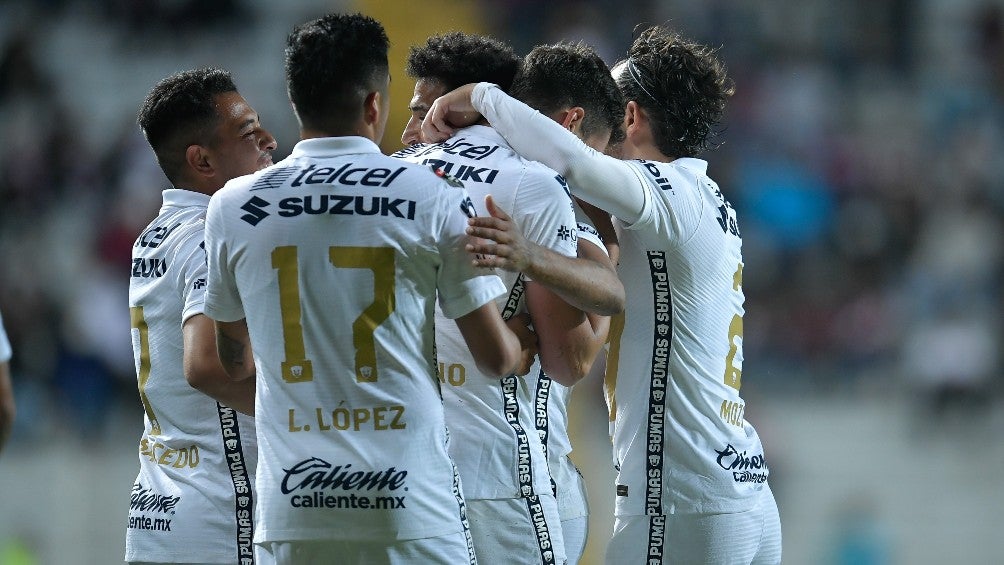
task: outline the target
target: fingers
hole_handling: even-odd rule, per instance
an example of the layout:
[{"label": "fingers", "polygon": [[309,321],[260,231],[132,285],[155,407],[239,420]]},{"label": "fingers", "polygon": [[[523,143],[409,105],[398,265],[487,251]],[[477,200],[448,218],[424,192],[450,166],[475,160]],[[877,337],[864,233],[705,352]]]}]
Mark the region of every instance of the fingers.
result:
[{"label": "fingers", "polygon": [[494,198],[490,193],[485,198],[486,207],[490,215],[495,218],[505,221],[509,221],[512,219],[508,215],[505,210],[498,206]]},{"label": "fingers", "polygon": [[496,243],[502,244],[506,244],[510,242],[510,238],[507,231],[498,226],[479,222],[477,225],[469,225],[466,231],[468,235],[478,238],[490,240]]},{"label": "fingers", "polygon": [[453,132],[446,120],[447,110],[448,104],[444,103],[441,99],[437,99],[432,105],[426,115],[421,127],[423,139],[431,143],[437,143],[449,138]]}]

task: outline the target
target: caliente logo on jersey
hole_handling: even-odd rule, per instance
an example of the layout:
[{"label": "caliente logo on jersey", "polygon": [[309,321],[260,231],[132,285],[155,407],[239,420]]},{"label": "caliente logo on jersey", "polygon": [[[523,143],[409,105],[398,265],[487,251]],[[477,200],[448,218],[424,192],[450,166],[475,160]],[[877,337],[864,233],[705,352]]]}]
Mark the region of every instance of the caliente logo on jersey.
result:
[{"label": "caliente logo on jersey", "polygon": [[[406,508],[406,496],[397,496],[396,493],[406,491],[407,470],[399,470],[392,466],[382,470],[356,470],[351,463],[334,465],[316,456],[296,463],[286,470],[280,486],[282,493],[290,495],[290,505],[297,508],[327,508],[380,510]],[[395,494],[391,496],[375,496],[368,493],[374,491]]]}]

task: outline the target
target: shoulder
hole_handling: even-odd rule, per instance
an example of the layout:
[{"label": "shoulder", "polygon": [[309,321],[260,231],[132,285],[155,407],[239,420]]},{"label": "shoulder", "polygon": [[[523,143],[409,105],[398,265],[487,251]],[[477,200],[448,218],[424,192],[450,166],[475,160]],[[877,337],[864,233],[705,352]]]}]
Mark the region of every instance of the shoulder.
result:
[{"label": "shoulder", "polygon": [[554,170],[541,163],[521,158],[523,170],[523,174],[520,184],[521,191],[537,195],[541,198],[552,198],[562,201],[571,200],[571,195],[566,180]]}]

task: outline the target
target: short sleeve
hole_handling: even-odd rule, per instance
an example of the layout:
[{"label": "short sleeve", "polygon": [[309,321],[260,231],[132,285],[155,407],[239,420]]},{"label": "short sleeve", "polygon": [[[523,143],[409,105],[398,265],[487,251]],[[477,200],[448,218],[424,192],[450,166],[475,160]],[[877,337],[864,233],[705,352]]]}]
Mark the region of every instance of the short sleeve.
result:
[{"label": "short sleeve", "polygon": [[222,204],[219,193],[211,199],[207,212],[205,228],[206,276],[206,286],[204,302],[204,314],[215,320],[228,322],[239,320],[246,317],[237,287],[235,275],[230,269],[230,259],[225,234]]},{"label": "short sleeve", "polygon": [[575,257],[577,253],[577,240],[578,234],[573,204],[563,179],[552,171],[538,164],[529,168],[517,189],[512,215],[515,222],[527,239],[567,257]]},{"label": "short sleeve", "polygon": [[204,229],[197,229],[179,246],[177,257],[181,264],[181,282],[183,308],[182,317],[182,322],[195,315],[204,313],[204,309],[207,280],[207,258],[204,241]]},{"label": "short sleeve", "polygon": [[636,160],[627,162],[647,187],[647,196],[639,219],[631,224],[624,223],[626,228],[632,230],[643,230],[659,234],[673,245],[678,245],[686,241],[696,232],[701,218],[703,201],[697,193],[693,182],[682,175],[673,167],[648,161]]},{"label": "short sleeve", "polygon": [[435,237],[442,263],[437,278],[437,285],[440,309],[447,318],[454,319],[461,317],[504,294],[506,290],[504,283],[491,269],[480,268],[473,266],[472,257],[464,248],[469,236],[466,232],[468,218],[476,215],[473,203],[466,190],[459,187],[450,187],[444,184],[444,188],[439,191],[436,200],[439,217],[435,224],[438,232]]}]

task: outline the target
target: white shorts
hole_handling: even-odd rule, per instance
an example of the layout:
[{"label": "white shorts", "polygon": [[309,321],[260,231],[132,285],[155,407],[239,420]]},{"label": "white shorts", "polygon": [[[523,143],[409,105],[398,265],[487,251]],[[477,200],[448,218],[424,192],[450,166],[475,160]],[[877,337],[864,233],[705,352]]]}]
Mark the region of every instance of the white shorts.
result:
[{"label": "white shorts", "polygon": [[693,565],[777,565],[781,563],[781,528],[777,506],[770,488],[766,484],[754,509],[743,512],[723,514],[678,514],[662,516],[618,516],[615,521],[614,532],[606,551],[606,565],[636,564]]},{"label": "white shorts", "polygon": [[501,499],[467,499],[467,515],[474,541],[475,551],[481,563],[493,565],[565,565],[565,553],[563,537],[555,498],[549,494],[523,498]]},{"label": "white shorts", "polygon": [[276,565],[329,565],[335,563],[342,565],[407,565],[421,563],[449,565],[462,564],[476,565],[477,561],[465,533],[459,532],[438,537],[388,542],[374,542],[335,540],[323,540],[272,542],[263,544],[270,552]]},{"label": "white shorts", "polygon": [[588,525],[588,505],[585,481],[571,460],[566,457],[562,463],[554,466],[553,477],[556,487],[556,494],[559,514],[561,521],[566,556],[568,565],[576,565],[583,554],[587,539]]},{"label": "white shorts", "polygon": [[560,517],[562,521],[574,518],[588,516],[588,505],[585,481],[572,461],[566,456],[562,462],[553,466],[550,470],[556,487],[556,496]]},{"label": "white shorts", "polygon": [[566,561],[568,565],[577,565],[582,556],[586,545],[588,529],[588,516],[582,516],[561,521],[562,534],[564,539],[565,544]]}]

